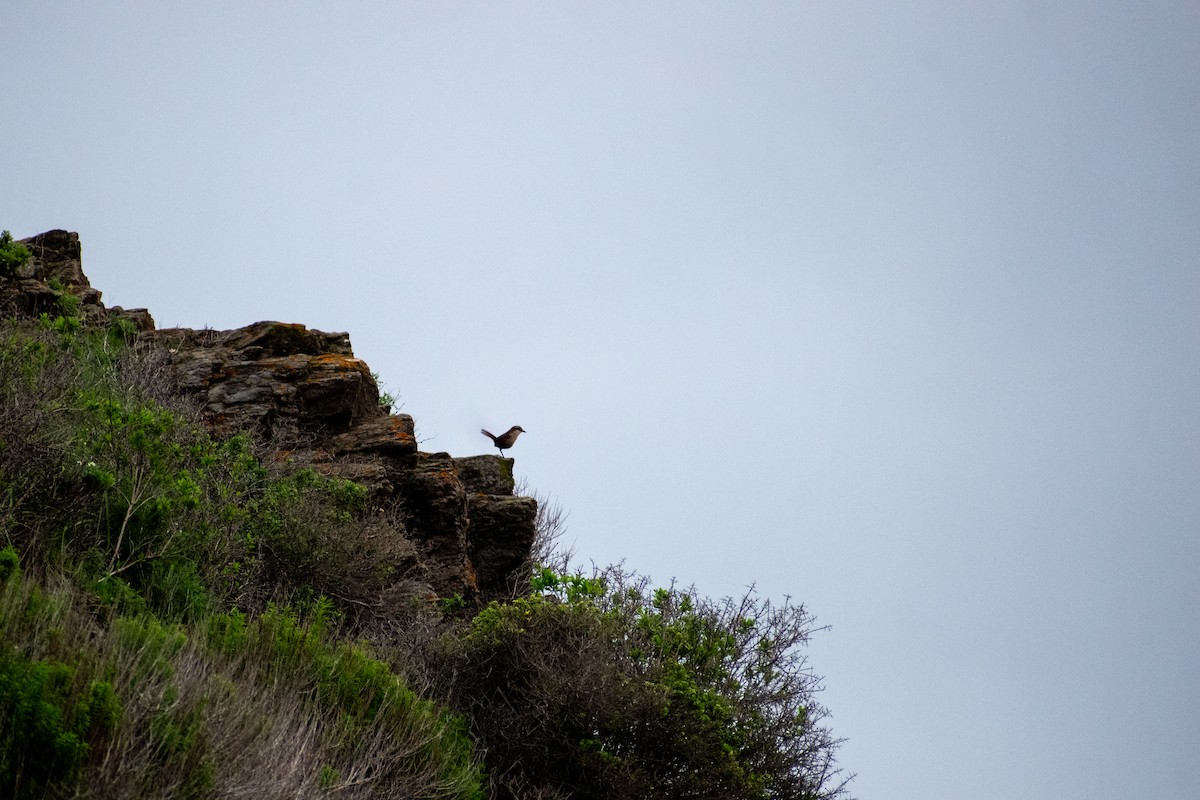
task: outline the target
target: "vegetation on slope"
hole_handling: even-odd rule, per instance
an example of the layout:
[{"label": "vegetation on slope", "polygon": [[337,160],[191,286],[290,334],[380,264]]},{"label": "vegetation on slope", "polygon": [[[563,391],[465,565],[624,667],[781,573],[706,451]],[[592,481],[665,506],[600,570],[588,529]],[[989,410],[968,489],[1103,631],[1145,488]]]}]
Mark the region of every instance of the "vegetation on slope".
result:
[{"label": "vegetation on slope", "polygon": [[0,278],[15,275],[18,269],[29,261],[31,253],[24,244],[14,241],[9,231],[5,230],[0,233]]},{"label": "vegetation on slope", "polygon": [[674,587],[652,589],[647,582],[612,568],[588,577],[542,569],[535,575],[530,596],[487,606],[440,656],[433,678],[443,678],[439,693],[468,718],[472,734],[487,748],[494,781],[516,797],[635,798],[810,798],[839,796],[842,784],[832,784],[834,740],[817,724],[826,712],[812,699],[819,680],[808,670],[800,649],[812,630],[812,618],[799,606],[761,602],[752,593],[738,601],[715,603]]},{"label": "vegetation on slope", "polygon": [[309,569],[312,557],[338,561],[338,538],[362,504],[363,488],[305,470],[272,477],[243,437],[215,443],[174,399],[153,357],[130,346],[130,331],[85,329],[67,317],[46,318],[32,331],[11,325],[0,338],[0,526],[6,575],[0,605],[0,796],[128,798],[275,797],[483,797],[483,774],[462,720],[432,700],[422,699],[376,654],[331,630],[338,612],[311,585],[329,576]]},{"label": "vegetation on slope", "polygon": [[[713,602],[675,587],[658,588],[616,569],[584,574],[532,564],[525,595],[472,611],[453,601],[405,604],[382,618],[361,611],[381,580],[357,545],[372,513],[361,485],[323,476],[301,464],[267,468],[267,451],[245,435],[215,442],[180,398],[155,354],[138,349],[130,326],[83,327],[65,291],[60,314],[0,332],[0,796],[113,798],[324,797],[439,798],[832,798],[846,795],[832,760],[837,744],[821,724],[825,712],[813,699],[819,685],[802,654],[814,622],[802,607],[757,600]],[[536,552],[547,561],[555,524],[549,519]]]}]

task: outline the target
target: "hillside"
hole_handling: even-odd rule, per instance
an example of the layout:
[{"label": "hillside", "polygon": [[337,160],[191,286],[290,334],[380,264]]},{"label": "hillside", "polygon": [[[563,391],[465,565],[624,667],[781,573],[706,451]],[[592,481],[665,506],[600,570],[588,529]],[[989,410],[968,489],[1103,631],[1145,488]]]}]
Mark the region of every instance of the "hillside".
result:
[{"label": "hillside", "polygon": [[577,572],[554,546],[562,522],[555,510],[516,494],[511,458],[421,452],[410,416],[394,413],[346,335],[263,321],[234,331],[157,329],[148,310],[107,308],[84,274],[78,235],[54,230],[0,248],[0,601],[0,797],[319,798],[831,798],[847,796],[804,649],[814,623],[802,606],[745,597],[714,601],[674,586],[658,587],[618,568]]}]

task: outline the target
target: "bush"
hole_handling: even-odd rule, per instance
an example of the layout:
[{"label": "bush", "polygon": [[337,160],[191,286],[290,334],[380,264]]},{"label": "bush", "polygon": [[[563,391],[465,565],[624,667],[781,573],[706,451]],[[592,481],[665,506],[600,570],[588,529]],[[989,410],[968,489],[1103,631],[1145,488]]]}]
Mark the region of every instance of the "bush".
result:
[{"label": "bush", "polygon": [[[69,320],[73,323],[71,327],[73,332],[82,327],[78,317],[82,301],[69,287],[65,285],[57,278],[52,277],[47,280],[47,285],[54,294],[57,308],[57,320]],[[43,322],[49,321],[49,314],[42,314]]]},{"label": "bush", "polygon": [[275,586],[305,589],[311,597],[336,587],[338,566],[343,563],[345,554],[337,552],[344,539],[333,534],[334,530],[352,527],[366,509],[367,492],[364,487],[351,481],[323,476],[310,468],[304,468],[271,482],[254,504],[255,532],[269,563],[265,565]]},{"label": "bush", "polygon": [[0,233],[0,277],[13,277],[19,268],[29,261],[31,254],[27,247],[22,243],[14,241],[9,231],[5,230]]},{"label": "bush", "polygon": [[6,798],[42,797],[48,784],[68,782],[74,779],[88,752],[88,741],[111,733],[122,710],[109,683],[95,680],[85,689],[79,685],[78,669],[56,661],[32,660],[11,654],[0,660],[0,790]]},{"label": "bush", "polygon": [[836,798],[844,795],[844,782],[837,782],[832,753],[837,744],[819,724],[825,713],[812,696],[820,688],[801,651],[813,629],[812,618],[798,605],[775,606],[750,595],[716,604],[674,587],[654,590],[614,569],[591,577],[543,572],[534,578],[532,596],[485,608],[460,635],[448,638],[435,674],[454,677],[440,685],[452,706],[464,713],[487,756],[487,764],[501,797],[662,798],[719,796],[749,798]]},{"label": "bush", "polygon": [[94,659],[79,646],[80,620],[73,615],[68,591],[61,588],[47,591],[24,577],[12,547],[0,551],[6,574],[0,585],[0,797],[37,798],[55,794],[76,782],[93,747],[100,746],[114,733],[124,712],[111,682],[97,672]]},{"label": "bush", "polygon": [[19,557],[13,547],[10,545],[0,550],[0,585],[7,581],[11,578],[16,578],[19,574]]}]

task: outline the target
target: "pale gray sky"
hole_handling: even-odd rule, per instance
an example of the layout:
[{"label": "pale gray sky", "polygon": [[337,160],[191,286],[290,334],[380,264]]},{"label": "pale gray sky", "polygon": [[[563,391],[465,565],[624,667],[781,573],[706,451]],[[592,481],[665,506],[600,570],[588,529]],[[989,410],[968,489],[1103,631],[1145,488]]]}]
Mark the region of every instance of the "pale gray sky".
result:
[{"label": "pale gray sky", "polygon": [[754,582],[767,597],[794,596],[832,627],[811,649],[857,796],[880,798],[1194,800],[1200,793],[1200,6],[1193,2],[367,3],[100,3],[9,0],[0,11],[0,72],[7,108],[0,138],[0,225],[21,237],[59,226],[82,234],[85,270],[110,304],[149,307],[160,325],[236,327],[267,318],[350,332],[355,348],[414,417],[425,448],[465,455],[490,451],[478,428],[529,430],[513,450],[518,474],[566,508],[577,554],[726,596]]}]

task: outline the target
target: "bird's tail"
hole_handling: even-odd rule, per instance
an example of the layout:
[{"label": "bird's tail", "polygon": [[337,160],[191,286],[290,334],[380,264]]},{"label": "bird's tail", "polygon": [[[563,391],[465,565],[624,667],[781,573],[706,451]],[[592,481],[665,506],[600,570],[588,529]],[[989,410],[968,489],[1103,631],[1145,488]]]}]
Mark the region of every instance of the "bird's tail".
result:
[{"label": "bird's tail", "polygon": [[485,429],[481,429],[481,433],[487,436],[495,442],[497,437]]}]

